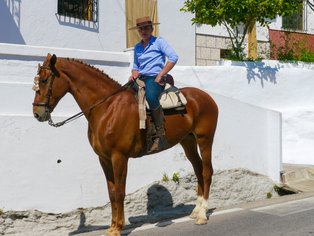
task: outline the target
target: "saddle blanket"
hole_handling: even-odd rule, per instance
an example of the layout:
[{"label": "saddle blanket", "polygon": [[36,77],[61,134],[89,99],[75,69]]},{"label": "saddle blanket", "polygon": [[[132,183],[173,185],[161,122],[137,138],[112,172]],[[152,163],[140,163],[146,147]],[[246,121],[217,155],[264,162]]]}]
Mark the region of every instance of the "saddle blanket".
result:
[{"label": "saddle blanket", "polygon": [[[174,86],[169,85],[171,84],[166,83],[165,88],[161,95],[159,99],[161,105],[164,110],[172,109],[177,110],[184,110],[187,103],[185,96],[181,93],[179,89]],[[139,89],[138,90],[139,111],[140,119],[140,129],[144,129],[147,127],[145,126],[146,120],[146,109],[150,110],[149,109],[149,106],[145,98],[145,86],[144,82],[140,80],[136,80]]]}]

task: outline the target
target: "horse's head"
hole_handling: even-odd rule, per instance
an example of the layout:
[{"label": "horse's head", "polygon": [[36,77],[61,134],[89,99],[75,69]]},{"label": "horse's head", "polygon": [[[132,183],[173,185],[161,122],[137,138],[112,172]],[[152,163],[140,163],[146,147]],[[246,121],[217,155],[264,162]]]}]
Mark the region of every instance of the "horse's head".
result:
[{"label": "horse's head", "polygon": [[33,104],[33,112],[34,116],[37,120],[42,122],[50,119],[50,114],[53,110],[61,98],[65,95],[68,90],[68,84],[66,80],[62,77],[60,72],[57,68],[57,59],[56,55],[52,55],[48,54],[46,59],[42,65],[39,64],[37,74],[34,79],[34,83],[33,90],[36,92]]}]

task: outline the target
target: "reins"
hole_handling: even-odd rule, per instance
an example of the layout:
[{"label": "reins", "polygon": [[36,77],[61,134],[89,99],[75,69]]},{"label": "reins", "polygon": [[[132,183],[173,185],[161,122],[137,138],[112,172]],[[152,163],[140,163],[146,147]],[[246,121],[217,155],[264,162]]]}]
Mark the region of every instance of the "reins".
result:
[{"label": "reins", "polygon": [[110,97],[126,89],[130,86],[133,81],[130,81],[128,82],[116,91],[108,96],[105,97],[88,108],[68,118],[63,121],[55,123],[53,121],[51,117],[51,115],[48,121],[48,124],[53,127],[57,127],[56,128],[64,125],[65,124],[75,120],[79,118],[85,114],[87,112],[91,110],[97,106],[104,102]]}]

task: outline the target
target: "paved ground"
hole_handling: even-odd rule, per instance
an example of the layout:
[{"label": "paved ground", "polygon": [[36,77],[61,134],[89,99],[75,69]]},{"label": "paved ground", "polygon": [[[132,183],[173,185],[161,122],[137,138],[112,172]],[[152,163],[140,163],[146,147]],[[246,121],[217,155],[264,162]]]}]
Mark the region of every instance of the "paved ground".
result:
[{"label": "paved ground", "polygon": [[208,225],[202,226],[196,226],[190,221],[174,224],[170,224],[165,227],[157,227],[128,234],[132,236],[143,236],[147,235],[154,236],[159,236],[163,235],[172,236],[186,236],[190,235],[197,236],[202,236],[206,235],[215,236],[235,236],[277,236],[281,235],[288,236],[309,236],[314,235],[314,226],[313,222],[314,206],[314,197],[304,198],[305,199],[294,200],[261,207],[249,209],[239,208],[235,208],[224,211],[219,211],[210,216]]},{"label": "paved ground", "polygon": [[[313,222],[314,208],[314,192],[308,192],[284,196],[279,198],[260,201],[235,206],[231,208],[221,209],[217,209],[209,214],[209,224],[201,226],[196,226],[193,221],[187,217],[160,222],[156,224],[149,224],[136,228],[128,229],[123,231],[121,235],[140,236],[157,236],[161,235],[174,236],[186,236],[190,235],[197,236],[209,235],[214,236],[232,236],[236,235],[247,236],[251,235],[256,236],[263,236],[267,235],[272,236],[285,235],[292,236],[314,236],[314,226]],[[79,234],[81,236],[104,236],[106,231],[102,230],[87,233]]]},{"label": "paved ground", "polygon": [[[186,235],[201,236],[205,235],[218,236],[223,235],[227,236],[239,235],[243,236],[250,235],[258,236],[271,235],[276,235],[314,236],[314,176],[314,166],[288,165],[284,165],[284,169],[282,179],[286,188],[300,193],[296,194],[283,196],[279,198],[271,199],[244,204],[227,208],[216,209],[209,213],[209,224],[202,226],[198,226],[194,225],[193,221],[187,217],[151,224],[144,225],[137,228],[127,229],[122,232],[122,235],[142,236],[147,235],[153,236],[162,235],[176,236],[179,235],[185,236]],[[101,236],[105,235],[105,230],[78,234],[81,236]]]}]

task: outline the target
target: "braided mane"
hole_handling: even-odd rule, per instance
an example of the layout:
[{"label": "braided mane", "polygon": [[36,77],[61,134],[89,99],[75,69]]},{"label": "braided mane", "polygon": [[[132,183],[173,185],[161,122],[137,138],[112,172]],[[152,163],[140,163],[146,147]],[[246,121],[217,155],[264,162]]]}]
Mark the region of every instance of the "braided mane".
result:
[{"label": "braided mane", "polygon": [[101,75],[106,77],[114,83],[119,86],[123,86],[122,85],[112,78],[102,70],[100,70],[100,69],[93,66],[81,60],[72,58],[66,58],[66,60],[73,62],[74,62],[84,65],[84,66],[96,71],[101,74]]}]

